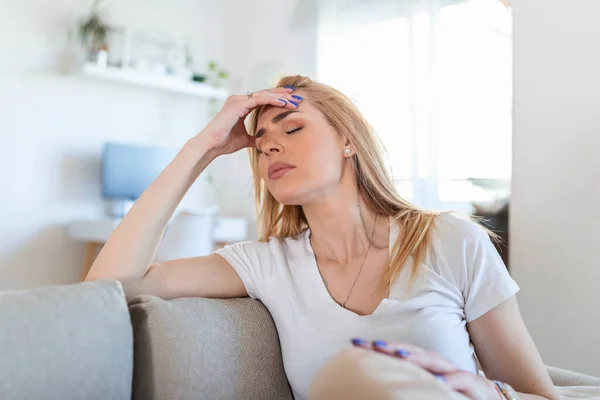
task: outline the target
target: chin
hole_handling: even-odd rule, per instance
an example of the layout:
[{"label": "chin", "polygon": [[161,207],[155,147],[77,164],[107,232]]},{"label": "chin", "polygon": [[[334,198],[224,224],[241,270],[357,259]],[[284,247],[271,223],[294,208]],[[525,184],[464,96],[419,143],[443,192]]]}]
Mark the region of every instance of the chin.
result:
[{"label": "chin", "polygon": [[284,205],[299,205],[303,204],[303,199],[307,198],[307,188],[298,183],[298,181],[293,179],[280,179],[270,183],[267,187],[269,191],[278,202]]},{"label": "chin", "polygon": [[277,188],[269,189],[270,192],[276,200],[280,203],[284,205],[302,205],[302,198],[304,197],[298,187],[292,187],[292,185],[288,185],[288,187],[282,188]]}]

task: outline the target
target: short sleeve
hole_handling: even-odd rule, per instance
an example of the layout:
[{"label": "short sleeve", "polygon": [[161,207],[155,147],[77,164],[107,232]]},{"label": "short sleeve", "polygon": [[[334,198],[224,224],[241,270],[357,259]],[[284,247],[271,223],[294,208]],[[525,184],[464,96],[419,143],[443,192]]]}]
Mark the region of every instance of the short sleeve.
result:
[{"label": "short sleeve", "polygon": [[504,301],[515,295],[519,291],[519,287],[510,275],[501,257],[486,231],[479,225],[466,219],[452,215],[443,215],[449,226],[442,230],[446,236],[446,240],[451,243],[451,248],[446,247],[446,258],[450,263],[464,300],[465,321],[470,322],[480,317]]},{"label": "short sleeve", "polygon": [[249,241],[247,242],[242,242],[229,245],[215,251],[215,252],[227,260],[238,274],[244,285],[249,296],[255,299],[261,299],[260,290],[263,283],[260,269],[263,264],[269,261],[265,254],[266,247],[264,243],[256,241]]}]

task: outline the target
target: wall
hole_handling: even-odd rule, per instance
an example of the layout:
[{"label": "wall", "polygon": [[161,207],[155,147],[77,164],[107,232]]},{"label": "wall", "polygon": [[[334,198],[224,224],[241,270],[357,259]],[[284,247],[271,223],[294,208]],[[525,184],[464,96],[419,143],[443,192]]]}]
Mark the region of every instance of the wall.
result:
[{"label": "wall", "polygon": [[[104,204],[100,196],[100,154],[103,143],[110,140],[144,143],[180,145],[207,123],[207,104],[200,100],[119,85],[93,81],[65,71],[77,58],[67,31],[77,16],[84,14],[91,3],[74,0],[27,0],[19,2],[0,0],[3,15],[9,15],[0,27],[0,186],[0,290],[75,282],[79,279],[84,246],[68,238],[65,226],[71,219],[98,216],[104,214]],[[215,1],[179,0],[175,2],[128,0],[119,2],[110,1],[110,19],[116,25],[157,28],[178,39],[191,38],[196,67],[201,71],[209,59],[216,59],[230,71],[232,93],[242,93],[271,86],[279,75],[290,73],[314,75],[316,50],[315,1],[297,0],[249,2],[238,0]],[[213,194],[224,214],[248,217],[251,221],[249,236],[255,236],[251,177],[246,152],[240,152],[216,160],[209,168],[215,182]],[[192,205],[208,202],[205,183],[201,178],[183,202]]]},{"label": "wall", "polygon": [[597,17],[600,13],[600,1],[527,0],[514,2],[514,143],[513,191],[511,203],[511,269],[522,290],[519,297],[523,316],[544,358],[547,363],[600,376],[600,263],[598,255],[600,212],[600,142],[598,112],[600,108],[600,51],[594,42],[600,35]]},{"label": "wall", "polygon": [[[223,20],[228,26],[222,37],[225,45],[224,62],[229,66],[235,78],[232,87],[232,92],[240,94],[273,86],[279,76],[300,74],[314,77],[316,68],[316,0],[262,0],[258,2],[250,2],[242,0],[228,0],[220,3]],[[218,186],[219,205],[225,213],[244,216],[250,220],[249,238],[255,237],[255,213],[251,175],[246,150],[216,160],[213,169]]]},{"label": "wall", "polygon": [[[16,2],[0,0],[3,19],[0,32],[0,290],[73,282],[80,279],[83,245],[68,238],[65,226],[72,218],[82,218],[102,215],[105,208],[100,196],[100,154],[103,143],[112,140],[142,143],[179,145],[205,125],[208,105],[201,100],[120,85],[93,81],[64,71],[75,56],[67,34],[69,23],[88,9],[92,1],[62,0],[28,0]],[[155,27],[176,38],[188,37],[195,39],[192,46],[198,67],[203,67],[210,58],[222,59],[223,46],[219,41],[225,28],[216,17],[220,12],[217,2],[179,0],[175,2],[130,0],[122,2],[110,2],[110,17],[115,25]],[[191,205],[204,201],[200,181],[185,200]]]}]

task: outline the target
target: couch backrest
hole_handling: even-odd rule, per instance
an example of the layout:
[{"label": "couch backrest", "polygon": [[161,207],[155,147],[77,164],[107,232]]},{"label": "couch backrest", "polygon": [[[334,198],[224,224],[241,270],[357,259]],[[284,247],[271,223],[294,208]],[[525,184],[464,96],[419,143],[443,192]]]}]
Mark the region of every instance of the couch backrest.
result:
[{"label": "couch backrest", "polygon": [[127,400],[131,399],[133,355],[132,330],[126,302],[121,285],[116,281],[107,280],[77,284],[8,292],[0,292],[0,399],[48,399]]},{"label": "couch backrest", "polygon": [[133,400],[210,400],[233,399],[256,400],[292,400],[292,395],[284,372],[277,332],[269,313],[260,302],[250,299],[229,299],[183,298],[166,301],[156,297],[143,295],[132,299],[129,304],[134,331],[134,377]]}]

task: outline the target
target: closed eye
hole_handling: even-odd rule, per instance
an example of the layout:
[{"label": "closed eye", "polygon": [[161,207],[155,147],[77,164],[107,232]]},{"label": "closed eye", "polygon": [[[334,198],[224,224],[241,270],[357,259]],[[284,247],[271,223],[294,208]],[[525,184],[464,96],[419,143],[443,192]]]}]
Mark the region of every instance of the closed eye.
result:
[{"label": "closed eye", "polygon": [[[295,128],[288,131],[284,131],[285,133],[290,135],[302,129],[302,127],[297,127],[299,128]],[[257,145],[256,150],[258,155],[264,154],[263,153],[259,148]]]}]

